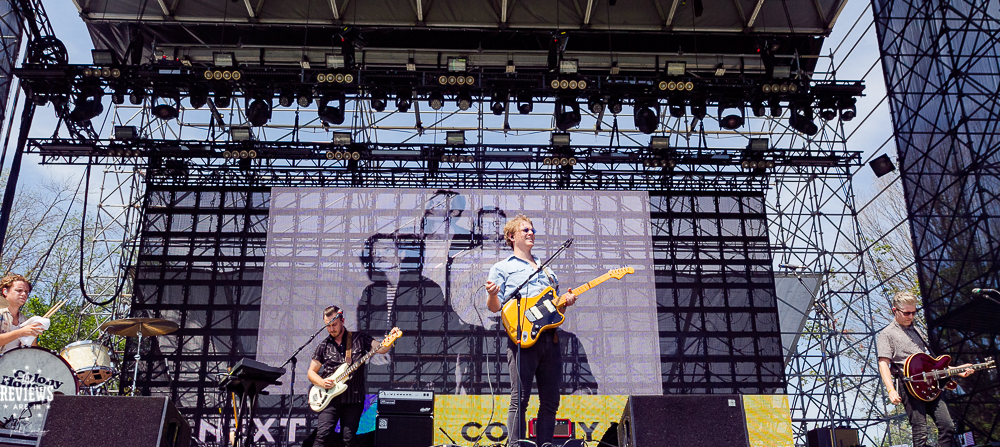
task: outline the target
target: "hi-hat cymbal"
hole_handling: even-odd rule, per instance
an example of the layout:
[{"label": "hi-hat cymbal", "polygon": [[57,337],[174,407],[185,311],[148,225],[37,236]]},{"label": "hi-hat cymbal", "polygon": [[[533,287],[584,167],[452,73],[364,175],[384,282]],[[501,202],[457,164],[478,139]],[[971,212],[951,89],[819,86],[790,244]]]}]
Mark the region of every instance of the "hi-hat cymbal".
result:
[{"label": "hi-hat cymbal", "polygon": [[127,318],[107,322],[101,325],[100,329],[112,335],[116,335],[134,337],[140,334],[143,336],[156,336],[168,334],[175,331],[179,328],[178,324],[168,320],[157,318]]}]

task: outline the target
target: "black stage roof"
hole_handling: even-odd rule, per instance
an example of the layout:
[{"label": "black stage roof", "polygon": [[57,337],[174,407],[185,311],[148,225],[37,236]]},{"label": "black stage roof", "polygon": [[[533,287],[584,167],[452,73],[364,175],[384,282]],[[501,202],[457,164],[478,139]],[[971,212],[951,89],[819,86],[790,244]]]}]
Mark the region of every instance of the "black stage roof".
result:
[{"label": "black stage roof", "polygon": [[367,66],[404,66],[410,58],[418,65],[441,64],[441,60],[453,54],[468,58],[471,66],[506,65],[508,60],[519,66],[543,65],[554,33],[565,32],[569,39],[564,57],[579,59],[580,70],[609,70],[614,64],[624,71],[657,71],[669,60],[687,62],[689,72],[714,71],[720,64],[730,69],[741,67],[752,72],[760,69],[760,49],[774,53],[778,66],[799,56],[798,67],[810,72],[821,49],[822,39],[832,28],[847,0],[783,1],[779,0],[619,0],[610,5],[608,1],[561,0],[547,1],[524,0],[471,2],[467,0],[354,0],[74,0],[94,39],[95,47],[115,50],[119,55],[125,55],[135,29],[140,29],[144,48],[154,44],[159,55],[208,64],[214,51],[233,51],[241,65],[292,65],[305,59],[322,66],[325,55],[341,45],[340,37],[349,31],[361,36],[355,42]]}]

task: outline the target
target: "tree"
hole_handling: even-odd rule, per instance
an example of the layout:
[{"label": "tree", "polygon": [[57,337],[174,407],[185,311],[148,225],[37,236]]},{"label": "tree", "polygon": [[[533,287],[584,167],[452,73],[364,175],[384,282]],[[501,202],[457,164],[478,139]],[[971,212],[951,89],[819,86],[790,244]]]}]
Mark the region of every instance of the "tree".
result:
[{"label": "tree", "polygon": [[[38,338],[40,346],[56,351],[73,342],[80,336],[91,333],[97,328],[98,322],[85,305],[79,285],[81,265],[80,252],[80,233],[92,236],[95,230],[91,219],[84,226],[79,213],[80,190],[74,185],[49,181],[32,184],[22,181],[16,194],[3,247],[0,253],[0,267],[3,273],[10,272],[20,273],[33,282],[32,294],[22,311],[26,315],[41,315],[58,302],[64,299],[68,301],[51,319],[51,327]],[[5,172],[0,183],[6,184],[7,177]]]}]

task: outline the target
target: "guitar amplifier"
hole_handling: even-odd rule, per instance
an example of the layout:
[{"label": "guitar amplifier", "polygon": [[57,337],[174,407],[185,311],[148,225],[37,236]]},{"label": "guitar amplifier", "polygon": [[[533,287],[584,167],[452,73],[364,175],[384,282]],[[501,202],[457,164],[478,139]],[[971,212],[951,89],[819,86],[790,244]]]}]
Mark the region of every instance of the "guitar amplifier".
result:
[{"label": "guitar amplifier", "polygon": [[379,415],[432,415],[434,404],[434,392],[431,390],[380,390],[377,399],[377,411]]},{"label": "guitar amplifier", "polygon": [[432,416],[426,415],[386,415],[378,414],[376,420],[374,447],[425,447],[433,445],[433,429],[434,421]]}]

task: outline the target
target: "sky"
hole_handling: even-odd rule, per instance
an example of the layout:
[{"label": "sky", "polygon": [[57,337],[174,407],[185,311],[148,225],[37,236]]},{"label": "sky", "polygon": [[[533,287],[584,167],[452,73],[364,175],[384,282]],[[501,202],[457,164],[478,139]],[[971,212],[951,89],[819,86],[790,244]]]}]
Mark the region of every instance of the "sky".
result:
[{"label": "sky", "polygon": [[[821,59],[818,71],[828,70],[831,62],[836,69],[836,79],[845,80],[864,79],[866,86],[865,97],[858,102],[858,117],[853,121],[845,124],[845,133],[849,135],[846,149],[862,151],[865,162],[885,152],[895,159],[894,141],[882,147],[891,134],[891,122],[885,97],[884,79],[878,59],[878,45],[871,17],[870,2],[854,0],[847,3],[830,37],[826,39],[822,55],[831,57]],[[69,0],[42,0],[58,38],[68,47],[70,63],[90,63],[93,43],[73,2]],[[39,156],[27,155],[24,159],[20,183],[48,179],[77,185],[84,169],[80,166],[41,165]],[[33,137],[50,137],[56,123],[52,109],[45,107],[36,112],[31,133]],[[862,198],[874,195],[871,190],[874,177],[868,167],[859,168],[855,178],[855,190]],[[10,141],[11,150],[16,142],[16,127]],[[631,118],[624,117],[622,126],[631,126]],[[99,122],[104,118],[94,119],[96,129],[101,131]],[[110,130],[104,129],[101,136],[107,136]],[[99,182],[101,177],[94,174],[94,181]],[[11,112],[17,116],[21,115],[18,110]],[[67,135],[64,129],[60,134]]]}]

